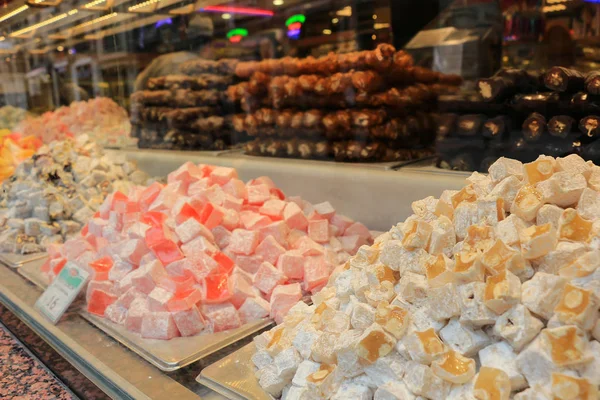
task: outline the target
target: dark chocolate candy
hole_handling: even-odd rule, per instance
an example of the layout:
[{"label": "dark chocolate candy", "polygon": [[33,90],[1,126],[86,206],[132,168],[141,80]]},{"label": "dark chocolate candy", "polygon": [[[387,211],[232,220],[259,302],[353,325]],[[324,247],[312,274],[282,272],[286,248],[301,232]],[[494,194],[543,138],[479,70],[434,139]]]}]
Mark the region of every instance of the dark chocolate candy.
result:
[{"label": "dark chocolate candy", "polygon": [[579,123],[579,128],[582,133],[589,137],[596,137],[600,136],[600,116],[593,115],[587,116],[581,119]]},{"label": "dark chocolate candy", "polygon": [[537,112],[547,114],[554,114],[555,109],[558,107],[560,101],[560,97],[559,93],[551,92],[547,92],[543,93],[516,95],[513,101],[513,106],[516,111],[523,113]]},{"label": "dark chocolate candy", "polygon": [[600,95],[600,71],[593,71],[589,73],[588,73],[585,79],[585,91],[588,93],[596,95]]},{"label": "dark chocolate candy", "polygon": [[561,138],[565,138],[572,133],[575,126],[576,121],[571,117],[567,115],[558,115],[551,118],[547,125],[548,132],[553,136]]},{"label": "dark chocolate candy", "polygon": [[482,125],[485,119],[485,116],[481,114],[467,114],[459,117],[456,123],[457,127],[456,131],[459,136],[476,136],[480,131]]},{"label": "dark chocolate candy", "polygon": [[559,92],[574,92],[583,90],[584,86],[585,77],[580,71],[556,66],[549,69],[544,75],[544,83],[547,88]]},{"label": "dark chocolate candy", "polygon": [[487,120],[484,122],[481,130],[482,136],[489,139],[500,140],[504,139],[509,134],[511,127],[511,122],[509,118],[505,116],[498,116]]},{"label": "dark chocolate candy", "polygon": [[522,130],[524,139],[529,142],[534,142],[539,140],[545,131],[547,122],[544,116],[538,113],[532,113],[524,122],[522,126]]},{"label": "dark chocolate candy", "polygon": [[506,77],[494,76],[495,77],[480,79],[477,83],[477,88],[483,100],[488,102],[500,100],[504,99],[512,95],[516,92],[516,86],[515,82]]}]

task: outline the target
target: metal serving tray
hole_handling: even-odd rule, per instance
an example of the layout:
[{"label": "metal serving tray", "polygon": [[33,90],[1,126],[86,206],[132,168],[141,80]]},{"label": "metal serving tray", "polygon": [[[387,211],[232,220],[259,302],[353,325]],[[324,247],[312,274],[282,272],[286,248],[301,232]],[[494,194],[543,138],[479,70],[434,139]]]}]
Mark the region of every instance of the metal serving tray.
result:
[{"label": "metal serving tray", "polygon": [[203,369],[200,374],[196,379],[199,383],[206,386],[220,394],[234,400],[272,400],[273,398],[261,388],[255,376],[255,368],[251,360],[251,358],[255,351],[255,345],[251,343],[234,352],[222,359]]},{"label": "metal serving tray", "polygon": [[50,283],[49,279],[41,271],[41,266],[45,263],[47,258],[46,257],[33,261],[25,264],[18,268],[17,272],[39,288],[43,290],[47,288]]},{"label": "metal serving tray", "polygon": [[163,371],[174,371],[195,362],[260,330],[274,323],[271,319],[264,319],[244,325],[236,329],[217,333],[200,335],[192,337],[176,338],[166,341],[142,338],[139,334],[128,331],[123,326],[115,324],[108,320],[83,311],[80,315],[101,330],[140,356]]},{"label": "metal serving tray", "polygon": [[41,259],[47,257],[47,253],[43,252],[44,253],[35,253],[24,255],[8,253],[0,253],[0,261],[6,265],[12,268],[18,268],[27,263]]}]

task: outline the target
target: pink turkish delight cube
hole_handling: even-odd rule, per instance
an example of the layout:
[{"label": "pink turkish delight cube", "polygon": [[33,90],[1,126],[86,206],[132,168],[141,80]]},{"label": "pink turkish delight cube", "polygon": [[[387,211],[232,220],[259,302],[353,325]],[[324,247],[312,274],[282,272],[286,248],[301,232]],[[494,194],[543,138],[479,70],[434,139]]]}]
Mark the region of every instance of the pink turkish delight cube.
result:
[{"label": "pink turkish delight cube", "polygon": [[328,202],[326,202],[328,201],[316,204],[313,206],[316,213],[327,219],[329,219],[335,214],[335,210],[332,205]]},{"label": "pink turkish delight cube", "polygon": [[259,297],[248,297],[241,306],[238,311],[241,321],[244,324],[252,322],[269,316],[270,312],[270,307],[269,302],[258,296]]},{"label": "pink turkish delight cube", "polygon": [[181,246],[181,248],[186,257],[193,258],[196,254],[201,253],[205,253],[212,254],[216,253],[219,249],[210,241],[203,236],[199,236],[191,241]]},{"label": "pink turkish delight cube", "polygon": [[181,311],[188,310],[195,305],[202,301],[204,297],[203,292],[198,288],[194,286],[188,290],[176,293],[173,298],[171,298],[167,304],[167,309],[171,312]]},{"label": "pink turkish delight cube", "polygon": [[144,298],[145,294],[133,287],[131,287],[124,293],[119,296],[116,302],[116,304],[120,305],[126,308],[130,308],[131,305],[134,300],[138,298]]},{"label": "pink turkish delight cube", "polygon": [[91,280],[88,284],[86,291],[86,302],[89,302],[92,294],[94,290],[101,290],[107,293],[114,294],[115,292],[113,283],[107,280]]},{"label": "pink turkish delight cube", "polygon": [[343,234],[346,229],[354,223],[355,222],[351,219],[343,215],[339,214],[336,214],[331,217],[330,222],[332,225],[337,227],[340,235]]},{"label": "pink turkish delight cube", "polygon": [[362,245],[367,244],[367,241],[359,235],[353,235],[349,236],[342,236],[338,237],[344,251],[354,255]]},{"label": "pink turkish delight cube", "polygon": [[297,243],[300,238],[308,236],[307,232],[305,231],[300,230],[296,229],[292,229],[287,236],[287,241],[290,247],[292,248],[296,248],[298,247]]},{"label": "pink turkish delight cube", "polygon": [[348,236],[357,235],[359,236],[366,242],[371,239],[371,234],[367,227],[363,224],[359,222],[355,222],[348,227],[347,227],[345,231],[344,232],[344,236]]},{"label": "pink turkish delight cube", "polygon": [[308,225],[308,221],[301,208],[295,203],[289,202],[286,206],[283,213],[283,217],[289,228],[292,229],[306,230]]},{"label": "pink turkish delight cube", "polygon": [[247,191],[245,183],[239,179],[232,179],[228,182],[222,186],[222,190],[226,193],[236,198],[241,199],[247,199],[248,195],[247,196]]},{"label": "pink turkish delight cube", "polygon": [[129,236],[130,238],[137,239],[145,239],[146,232],[150,229],[150,225],[145,224],[141,222],[135,222],[127,228],[126,232]]},{"label": "pink turkish delight cube", "polygon": [[111,321],[117,324],[122,325],[124,324],[126,319],[127,313],[127,308],[117,303],[113,303],[108,306],[105,311],[104,316]]},{"label": "pink turkish delight cube", "polygon": [[132,283],[137,289],[146,294],[149,294],[154,288],[158,282],[168,275],[160,262],[155,261],[148,264],[141,266],[137,270],[133,272]]},{"label": "pink turkish delight cube", "polygon": [[188,161],[182,165],[176,170],[167,175],[167,181],[169,183],[179,181],[190,181],[196,179],[202,178],[202,171],[193,163]]},{"label": "pink turkish delight cube", "polygon": [[139,265],[141,259],[149,250],[145,243],[145,241],[140,239],[130,239],[125,241],[120,244],[118,250],[118,254],[119,258],[130,263],[134,265]]},{"label": "pink turkish delight cube", "polygon": [[233,210],[239,212],[242,210],[244,200],[241,198],[237,198],[229,194],[227,194],[223,202],[223,206],[224,208]]},{"label": "pink turkish delight cube", "polygon": [[260,266],[265,260],[259,255],[243,256],[245,255],[238,255],[236,258],[236,264],[242,269],[248,273],[253,274],[257,271]]},{"label": "pink turkish delight cube", "polygon": [[260,256],[266,261],[272,264],[275,264],[281,254],[285,253],[286,249],[279,244],[272,236],[268,236],[255,248],[255,254]]},{"label": "pink turkish delight cube", "polygon": [[214,332],[218,332],[238,328],[241,324],[240,318],[238,313],[234,306],[230,303],[221,303],[223,304],[204,305],[202,309],[203,313],[212,326]]},{"label": "pink turkish delight cube", "polygon": [[310,291],[320,287],[326,283],[329,277],[330,273],[329,265],[328,264],[323,256],[309,256],[311,257],[306,257],[304,267],[304,278],[305,290]]},{"label": "pink turkish delight cube", "polygon": [[237,172],[234,168],[218,166],[210,174],[210,178],[212,182],[221,186],[225,185],[228,182],[232,179],[237,178],[238,176]]},{"label": "pink turkish delight cube", "polygon": [[278,260],[276,265],[279,270],[286,276],[290,279],[302,279],[304,275],[304,258],[301,253],[295,250],[290,250],[280,256]]},{"label": "pink turkish delight cube", "polygon": [[151,312],[167,311],[167,304],[169,300],[173,297],[173,293],[161,287],[156,286],[149,294],[148,297],[148,307]]},{"label": "pink turkish delight cube", "polygon": [[272,222],[270,218],[264,215],[251,211],[247,210],[239,213],[240,223],[244,228],[250,230],[254,230],[259,229],[268,225]]},{"label": "pink turkish delight cube", "polygon": [[188,270],[191,264],[190,259],[186,258],[179,260],[175,261],[165,266],[166,273],[170,276],[180,276],[178,277],[184,276],[190,272],[186,271]]},{"label": "pink turkish delight cube", "polygon": [[190,263],[187,268],[197,282],[199,283],[203,282],[204,278],[209,275],[217,271],[220,265],[211,257],[208,254],[200,252],[193,258],[188,259]]},{"label": "pink turkish delight cube", "polygon": [[184,244],[189,242],[193,239],[199,236],[202,236],[206,238],[210,241],[214,241],[214,238],[210,230],[209,230],[195,218],[188,218],[186,221],[176,227],[175,231],[180,241]]},{"label": "pink turkish delight cube", "polygon": [[322,255],[324,252],[323,246],[317,243],[307,236],[299,238],[292,247],[300,252],[304,256],[311,256]]},{"label": "pink turkish delight cube", "polygon": [[169,340],[180,335],[179,331],[176,325],[172,315],[170,312],[148,312],[142,317],[141,334],[142,338],[165,340]]},{"label": "pink turkish delight cube", "polygon": [[258,244],[259,234],[257,231],[253,231],[241,229],[235,229],[232,233],[230,240],[229,248],[233,253],[237,254],[248,255],[253,254]]},{"label": "pink turkish delight cube", "polygon": [[260,266],[254,277],[254,286],[258,288],[262,292],[268,296],[276,286],[285,283],[287,279],[287,277],[270,263],[264,261]]},{"label": "pink turkish delight cube", "polygon": [[248,182],[249,187],[250,186],[259,185],[266,185],[269,189],[277,187],[271,178],[267,176],[261,176]]},{"label": "pink turkish delight cube", "polygon": [[308,227],[308,236],[314,241],[318,243],[325,243],[329,242],[329,228],[328,230],[329,222],[326,220],[310,220]]},{"label": "pink turkish delight cube", "polygon": [[272,220],[279,220],[283,218],[283,211],[287,203],[284,201],[277,199],[269,199],[260,207],[259,211],[261,214],[269,216]]},{"label": "pink turkish delight cube", "polygon": [[266,226],[259,228],[259,240],[262,241],[268,236],[273,236],[276,241],[282,246],[287,247],[288,245],[288,240],[287,238],[290,232],[290,230],[285,221],[276,221]]},{"label": "pink turkish delight cube", "polygon": [[204,330],[206,326],[206,322],[204,318],[195,305],[189,310],[178,311],[172,313],[175,323],[180,333],[183,337],[193,336],[199,334]]},{"label": "pink turkish delight cube", "polygon": [[283,321],[283,318],[287,313],[302,297],[302,291],[299,283],[293,283],[295,284],[281,285],[276,287],[271,294],[270,303],[270,316],[275,319],[276,323],[279,324]]},{"label": "pink turkish delight cube", "polygon": [[89,233],[95,236],[102,236],[102,232],[105,226],[106,227],[109,223],[105,220],[101,218],[92,218],[88,223],[88,233]]},{"label": "pink turkish delight cube", "polygon": [[212,234],[213,234],[214,240],[218,247],[222,249],[228,246],[230,242],[231,232],[226,228],[222,226],[217,226],[211,230]]},{"label": "pink turkish delight cube", "polygon": [[89,242],[88,242],[82,238],[75,239],[69,240],[63,244],[61,248],[61,255],[69,260],[74,260],[82,254],[87,251],[92,251],[93,249]]},{"label": "pink turkish delight cube", "polygon": [[240,217],[238,212],[234,210],[230,209],[224,209],[224,211],[223,218],[221,222],[221,226],[230,231],[232,231],[240,226]]},{"label": "pink turkish delight cube", "polygon": [[270,191],[268,186],[263,184],[247,186],[248,199],[248,203],[252,205],[261,205],[268,200],[269,200],[271,196]]},{"label": "pink turkish delight cube", "polygon": [[202,196],[204,192],[208,189],[210,185],[209,178],[202,178],[192,183],[188,186],[187,195],[191,197],[197,197]]},{"label": "pink turkish delight cube", "polygon": [[125,327],[130,331],[139,333],[141,331],[142,323],[143,316],[149,312],[147,305],[147,298],[139,297],[134,299],[130,306],[129,306],[127,315],[125,321]]},{"label": "pink turkish delight cube", "polygon": [[239,274],[232,274],[229,279],[229,290],[232,296],[229,301],[238,309],[248,297],[253,297],[254,293],[252,289],[252,285],[246,279],[246,277]]}]

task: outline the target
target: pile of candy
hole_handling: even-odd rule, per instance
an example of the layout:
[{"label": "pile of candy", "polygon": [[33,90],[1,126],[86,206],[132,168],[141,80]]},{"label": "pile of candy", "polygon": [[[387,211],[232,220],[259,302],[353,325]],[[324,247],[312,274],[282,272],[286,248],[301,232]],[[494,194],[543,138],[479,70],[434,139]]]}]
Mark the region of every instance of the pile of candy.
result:
[{"label": "pile of candy", "polygon": [[528,164],[502,157],[490,167],[488,176],[474,173],[461,191],[444,191],[439,199],[431,197],[413,203],[414,215],[376,239],[373,246],[362,246],[351,260],[333,274],[328,285],[313,298],[314,306],[299,303],[291,309],[280,326],[255,338],[256,352],[252,357],[260,384],[270,395],[287,399],[512,399],[597,399],[600,380],[600,323],[598,319],[600,276],[600,168],[574,155],[556,159],[544,156]]},{"label": "pile of candy", "polygon": [[126,111],[111,99],[103,97],[99,97],[86,101],[73,102],[69,107],[61,107],[52,112],[48,112],[38,117],[25,118],[14,130],[25,135],[34,135],[38,137],[45,143],[49,143],[54,140],[60,140],[82,134],[88,135],[90,139],[103,146],[126,146],[135,143],[135,139],[130,137],[131,127],[128,116]]},{"label": "pile of candy", "polygon": [[5,252],[26,254],[44,251],[49,244],[60,243],[79,232],[83,225],[93,216],[108,194],[116,190],[128,190],[136,184],[147,184],[147,175],[137,169],[134,163],[126,161],[124,157],[105,155],[101,147],[84,135],[74,140],[56,141],[42,147],[30,158],[19,164],[12,176],[4,181],[0,195],[0,251]]},{"label": "pile of candy", "polygon": [[0,107],[0,129],[6,129],[11,130],[28,115],[27,111],[21,108],[16,107],[9,105]]},{"label": "pile of candy", "polygon": [[40,140],[34,136],[30,136],[22,138],[19,134],[12,133],[7,129],[0,129],[0,182],[12,175],[14,173],[16,166],[24,160],[32,156],[35,152],[42,144]]},{"label": "pile of candy", "polygon": [[145,188],[135,188],[127,196],[120,192],[109,195],[99,211],[83,229],[80,236],[50,250],[50,259],[42,269],[52,279],[69,261],[89,271],[92,277],[87,289],[87,311],[105,317],[146,338],[168,339],[236,328],[246,323],[270,316],[280,322],[289,309],[307,292],[314,293],[326,284],[331,273],[337,265],[343,263],[363,245],[372,243],[372,235],[365,226],[337,213],[328,202],[313,205],[297,197],[286,198],[268,177],[262,177],[245,183],[238,178],[236,169],[187,163],[168,175],[168,184],[155,183]]}]

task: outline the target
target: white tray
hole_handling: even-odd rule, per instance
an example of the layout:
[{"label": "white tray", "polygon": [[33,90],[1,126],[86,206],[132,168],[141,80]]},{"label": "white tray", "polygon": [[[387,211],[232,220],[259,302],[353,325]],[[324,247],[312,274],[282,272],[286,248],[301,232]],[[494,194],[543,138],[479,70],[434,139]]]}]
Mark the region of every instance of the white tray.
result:
[{"label": "white tray", "polygon": [[251,360],[251,358],[255,351],[255,345],[251,343],[234,352],[209,366],[203,369],[200,374],[195,380],[222,395],[234,400],[272,400],[273,398],[261,388],[255,376],[255,368]]},{"label": "white tray", "polygon": [[8,253],[0,253],[0,261],[6,265],[12,268],[18,268],[27,263],[41,259],[47,257],[47,253],[43,252],[44,253],[35,253],[24,255]]},{"label": "white tray", "polygon": [[260,330],[273,324],[272,320],[264,319],[244,325],[239,328],[212,334],[175,338],[167,341],[142,338],[139,334],[134,333],[115,323],[84,311],[80,313],[82,317],[143,358],[163,371],[174,371],[195,362]]}]

